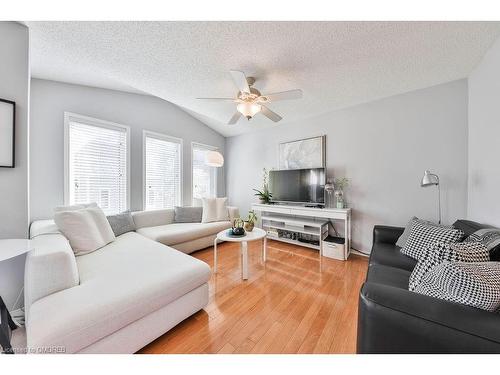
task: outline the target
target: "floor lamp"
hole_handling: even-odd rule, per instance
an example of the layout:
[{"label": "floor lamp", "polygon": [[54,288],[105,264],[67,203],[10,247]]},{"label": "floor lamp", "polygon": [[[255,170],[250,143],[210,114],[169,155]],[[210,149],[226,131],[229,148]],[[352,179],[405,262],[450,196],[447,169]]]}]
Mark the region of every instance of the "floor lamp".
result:
[{"label": "floor lamp", "polygon": [[440,185],[439,176],[430,172],[429,170],[426,170],[423,177],[422,178],[421,183],[421,187],[426,187],[434,185],[436,185],[438,189],[438,202],[439,218],[439,222],[437,223],[441,224],[441,208]]}]

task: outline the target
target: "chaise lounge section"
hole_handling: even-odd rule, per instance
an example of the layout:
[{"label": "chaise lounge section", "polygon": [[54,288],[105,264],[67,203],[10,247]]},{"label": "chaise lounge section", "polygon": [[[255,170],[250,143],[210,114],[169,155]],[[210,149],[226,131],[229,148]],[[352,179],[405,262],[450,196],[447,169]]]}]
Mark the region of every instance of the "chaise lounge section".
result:
[{"label": "chaise lounge section", "polygon": [[[27,347],[30,352],[39,353],[63,352],[68,353],[134,353],[172,328],[183,320],[205,307],[208,302],[208,281],[212,272],[207,264],[186,254],[211,245],[217,232],[231,226],[231,221],[212,223],[172,223],[173,209],[132,213],[139,230],[122,234],[109,244],[91,253],[76,257],[67,240],[58,230],[52,220],[35,221],[29,230],[35,249],[27,256],[25,278],[25,296]],[[228,208],[231,218],[239,213],[236,208]],[[168,243],[180,248],[176,249],[160,242]]]}]

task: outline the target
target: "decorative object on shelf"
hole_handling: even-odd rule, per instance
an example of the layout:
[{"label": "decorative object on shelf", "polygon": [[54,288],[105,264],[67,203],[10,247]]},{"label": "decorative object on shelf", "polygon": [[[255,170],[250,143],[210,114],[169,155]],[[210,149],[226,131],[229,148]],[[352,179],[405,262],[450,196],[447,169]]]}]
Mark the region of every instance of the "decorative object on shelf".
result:
[{"label": "decorative object on shelf", "polygon": [[244,222],[241,218],[236,218],[233,223],[233,225],[231,229],[230,228],[230,233],[234,236],[243,236],[245,235]]},{"label": "decorative object on shelf", "polygon": [[264,204],[269,204],[271,201],[272,195],[269,190],[268,179],[268,172],[266,168],[263,168],[263,185],[262,190],[252,189],[256,192],[254,195],[259,197],[260,202]]},{"label": "decorative object on shelf", "polygon": [[336,207],[340,209],[346,208],[345,207],[344,190],[349,184],[349,179],[342,177],[343,178],[338,178],[334,179],[335,194],[336,200]]},{"label": "decorative object on shelf", "polygon": [[438,223],[441,224],[441,210],[440,183],[439,176],[430,172],[429,170],[426,170],[423,177],[422,178],[421,183],[421,187],[426,187],[436,185],[438,189],[438,211],[439,219]]},{"label": "decorative object on shelf", "polygon": [[216,167],[222,167],[224,164],[224,158],[222,154],[219,151],[215,150],[211,150],[206,153],[205,158],[205,163],[207,166]]},{"label": "decorative object on shelf", "polygon": [[245,231],[250,232],[254,229],[255,222],[257,221],[257,216],[253,210],[250,210],[248,214],[248,217],[246,221],[245,219],[244,227]]},{"label": "decorative object on shelf", "polygon": [[292,141],[279,144],[279,169],[296,169],[319,168],[325,167],[326,136],[321,136]]},{"label": "decorative object on shelf", "polygon": [[334,198],[333,193],[334,195],[335,186],[332,180],[333,179],[328,179],[326,184],[325,185],[325,190],[327,194],[327,208],[334,208]]},{"label": "decorative object on shelf", "polygon": [[14,168],[15,164],[15,102],[3,99],[0,99],[0,167]]}]

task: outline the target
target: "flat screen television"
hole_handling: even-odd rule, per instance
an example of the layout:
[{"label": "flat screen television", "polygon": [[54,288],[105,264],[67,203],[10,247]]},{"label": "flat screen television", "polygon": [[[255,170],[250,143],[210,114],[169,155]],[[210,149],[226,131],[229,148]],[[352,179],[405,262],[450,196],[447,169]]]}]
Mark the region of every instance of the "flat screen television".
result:
[{"label": "flat screen television", "polygon": [[269,172],[269,189],[272,195],[272,202],[282,202],[308,204],[324,205],[325,201],[325,187],[326,177],[325,168],[315,168],[313,169],[277,170],[273,170]]}]

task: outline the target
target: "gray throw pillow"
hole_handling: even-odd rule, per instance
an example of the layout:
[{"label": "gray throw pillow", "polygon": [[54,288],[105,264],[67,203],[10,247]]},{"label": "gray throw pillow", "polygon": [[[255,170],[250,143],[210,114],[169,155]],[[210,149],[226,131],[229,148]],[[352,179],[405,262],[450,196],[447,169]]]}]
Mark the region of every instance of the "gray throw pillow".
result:
[{"label": "gray throw pillow", "polygon": [[200,223],[202,220],[203,207],[178,207],[177,205],[174,209],[174,223]]},{"label": "gray throw pillow", "polygon": [[131,231],[135,231],[136,227],[132,216],[129,210],[119,214],[107,216],[108,221],[115,235],[118,236]]},{"label": "gray throw pillow", "polygon": [[412,228],[413,221],[419,219],[415,216],[413,216],[408,223],[405,228],[402,234],[398,239],[396,243],[396,246],[403,248],[408,238],[411,231],[411,226]]}]

